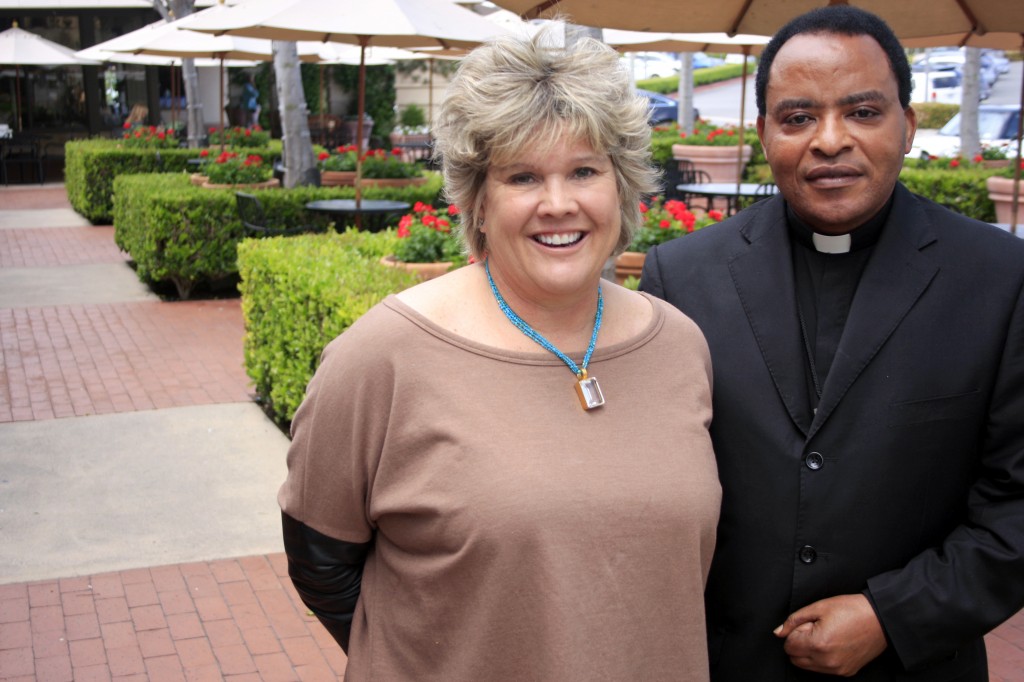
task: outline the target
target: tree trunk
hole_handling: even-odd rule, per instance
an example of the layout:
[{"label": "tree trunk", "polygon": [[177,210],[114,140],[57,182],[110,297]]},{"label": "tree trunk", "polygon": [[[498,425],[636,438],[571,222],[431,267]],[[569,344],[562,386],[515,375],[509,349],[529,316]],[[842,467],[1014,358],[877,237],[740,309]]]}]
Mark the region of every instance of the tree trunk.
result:
[{"label": "tree trunk", "polygon": [[677,96],[679,104],[678,121],[680,130],[688,132],[694,130],[695,122],[693,112],[694,86],[693,77],[693,52],[683,52],[681,58]]},{"label": "tree trunk", "polygon": [[974,158],[981,150],[978,115],[980,94],[979,74],[980,70],[980,48],[966,47],[965,52],[965,61],[963,74],[961,107],[960,111],[961,119],[960,129],[961,139],[960,154],[963,159],[969,160]]},{"label": "tree trunk", "polygon": [[308,123],[308,110],[302,86],[301,75],[296,43],[292,41],[273,41],[274,67],[282,132],[283,158],[285,169],[284,186],[288,188],[303,185],[317,185],[319,177],[313,152]]},{"label": "tree trunk", "polygon": [[[186,123],[187,143],[189,148],[199,148],[204,132],[203,127],[202,104],[199,92],[198,76],[193,59],[183,59],[181,68],[186,100]],[[155,9],[165,20],[170,21],[182,18],[192,13],[194,8],[194,0],[153,0]]]}]

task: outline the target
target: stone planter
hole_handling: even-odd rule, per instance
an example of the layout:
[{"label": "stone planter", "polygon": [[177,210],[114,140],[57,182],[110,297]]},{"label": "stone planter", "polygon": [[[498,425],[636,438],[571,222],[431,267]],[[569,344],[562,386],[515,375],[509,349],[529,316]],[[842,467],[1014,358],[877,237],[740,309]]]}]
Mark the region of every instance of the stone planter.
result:
[{"label": "stone planter", "polygon": [[622,285],[628,277],[632,276],[639,279],[643,266],[646,257],[646,253],[640,252],[626,251],[615,258],[615,273],[616,283]]},{"label": "stone planter", "polygon": [[275,188],[279,186],[279,182],[277,178],[272,178],[263,182],[246,184],[220,184],[210,183],[204,180],[200,187],[208,189],[232,189],[236,190],[245,189],[264,189]]},{"label": "stone planter", "polygon": [[[1014,179],[991,175],[986,181],[989,197],[995,205],[996,223],[1010,223],[1011,219],[1014,185]],[[1024,197],[1024,186],[1018,190],[1018,213],[1017,218],[1018,224],[1024,217],[1024,206],[1020,205]]]},{"label": "stone planter", "polygon": [[414,145],[429,144],[431,139],[430,133],[418,134],[406,134],[392,133],[390,136],[390,141],[393,146],[408,145]]},{"label": "stone planter", "polygon": [[[693,163],[694,169],[706,171],[710,176],[712,182],[729,182],[734,183],[739,181],[737,174],[737,163],[738,151],[737,146],[713,146],[672,144],[673,158],[677,160],[687,160]],[[753,152],[751,145],[743,145],[741,175]]]},{"label": "stone planter", "polygon": [[409,263],[396,260],[393,254],[382,258],[379,262],[384,266],[402,269],[416,274],[421,281],[432,279],[440,276],[452,269],[453,263],[449,262]]},{"label": "stone planter", "polygon": [[190,176],[190,181],[192,185],[197,186],[203,186],[206,182],[206,177],[200,173],[191,173]]}]

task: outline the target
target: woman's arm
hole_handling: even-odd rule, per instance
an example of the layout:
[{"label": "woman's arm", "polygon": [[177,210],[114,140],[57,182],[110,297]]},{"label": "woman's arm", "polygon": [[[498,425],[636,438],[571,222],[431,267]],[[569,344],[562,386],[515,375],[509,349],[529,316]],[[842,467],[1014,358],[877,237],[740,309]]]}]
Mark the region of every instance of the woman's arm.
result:
[{"label": "woman's arm", "polygon": [[282,512],[282,523],[285,549],[288,560],[289,574],[301,598],[347,654],[353,614],[360,592],[364,562],[372,542],[352,543],[332,538],[323,534]]}]

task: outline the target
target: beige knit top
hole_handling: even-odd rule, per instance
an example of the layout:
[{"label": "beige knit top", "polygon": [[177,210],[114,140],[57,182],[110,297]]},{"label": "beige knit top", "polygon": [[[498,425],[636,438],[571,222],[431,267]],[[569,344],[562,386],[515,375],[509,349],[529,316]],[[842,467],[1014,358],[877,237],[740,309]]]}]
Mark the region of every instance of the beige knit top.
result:
[{"label": "beige knit top", "polygon": [[[704,338],[694,323],[661,300],[651,299],[655,312],[649,326],[633,340],[595,351],[589,369],[603,389],[607,405],[587,412],[578,404],[572,372],[550,352],[516,353],[482,345],[445,331],[394,297],[388,297],[329,345],[294,422],[287,477],[278,497],[283,511],[328,536],[352,542],[375,541],[366,564],[351,636],[347,680],[523,681],[528,680],[704,680],[708,678],[703,590],[714,547],[721,492],[707,428],[711,420],[710,359]],[[583,349],[562,350],[579,359]]]}]

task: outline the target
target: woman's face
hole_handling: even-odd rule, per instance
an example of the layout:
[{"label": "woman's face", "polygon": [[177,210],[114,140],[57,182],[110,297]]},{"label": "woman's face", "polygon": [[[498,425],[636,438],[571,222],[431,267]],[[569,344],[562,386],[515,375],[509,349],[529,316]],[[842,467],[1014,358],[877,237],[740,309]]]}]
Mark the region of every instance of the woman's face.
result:
[{"label": "woman's face", "polygon": [[526,150],[503,165],[492,165],[485,178],[482,216],[490,267],[506,299],[515,309],[514,298],[533,304],[553,303],[576,296],[593,296],[603,267],[616,245],[622,225],[614,167],[608,155],[596,153],[586,141],[558,138],[558,143],[550,148]]}]

